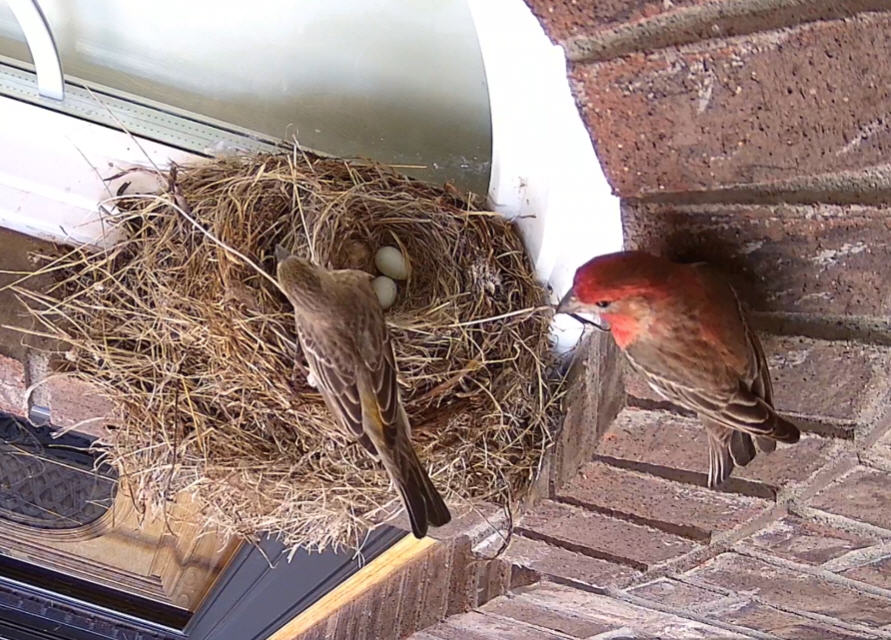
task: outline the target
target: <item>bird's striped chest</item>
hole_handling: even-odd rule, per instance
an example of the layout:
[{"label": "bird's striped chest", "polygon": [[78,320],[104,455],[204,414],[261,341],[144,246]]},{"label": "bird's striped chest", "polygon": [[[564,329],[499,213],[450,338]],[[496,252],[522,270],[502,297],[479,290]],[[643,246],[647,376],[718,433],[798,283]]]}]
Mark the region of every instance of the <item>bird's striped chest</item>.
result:
[{"label": "bird's striped chest", "polygon": [[663,398],[670,401],[677,401],[677,398],[671,392],[670,387],[666,386],[661,377],[655,375],[644,367],[640,365],[628,351],[624,351],[624,355],[632,370],[641,376],[648,386]]}]

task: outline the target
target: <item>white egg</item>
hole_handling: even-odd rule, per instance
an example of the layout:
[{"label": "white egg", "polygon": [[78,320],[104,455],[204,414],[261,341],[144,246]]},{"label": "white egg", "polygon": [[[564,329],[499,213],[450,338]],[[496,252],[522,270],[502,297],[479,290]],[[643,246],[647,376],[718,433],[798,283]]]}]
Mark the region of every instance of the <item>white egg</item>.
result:
[{"label": "white egg", "polygon": [[410,266],[408,261],[398,248],[390,246],[383,246],[377,252],[375,256],[375,264],[381,273],[396,280],[403,280],[407,279],[410,273]]},{"label": "white egg", "polygon": [[395,302],[397,291],[397,285],[392,279],[386,276],[378,276],[372,280],[372,286],[382,308],[386,310]]}]

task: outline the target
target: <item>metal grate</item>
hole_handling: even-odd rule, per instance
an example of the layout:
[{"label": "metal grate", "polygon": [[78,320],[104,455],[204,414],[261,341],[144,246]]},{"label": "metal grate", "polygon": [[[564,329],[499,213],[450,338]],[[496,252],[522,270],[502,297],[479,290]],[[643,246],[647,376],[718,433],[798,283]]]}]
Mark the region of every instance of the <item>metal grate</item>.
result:
[{"label": "metal grate", "polygon": [[39,96],[36,74],[26,68],[19,62],[0,56],[0,95],[4,96],[119,130],[123,129],[135,135],[192,152],[209,155],[223,151],[256,152],[283,150],[282,141],[259,133],[141,98],[88,83],[66,76],[64,100],[60,101]]}]

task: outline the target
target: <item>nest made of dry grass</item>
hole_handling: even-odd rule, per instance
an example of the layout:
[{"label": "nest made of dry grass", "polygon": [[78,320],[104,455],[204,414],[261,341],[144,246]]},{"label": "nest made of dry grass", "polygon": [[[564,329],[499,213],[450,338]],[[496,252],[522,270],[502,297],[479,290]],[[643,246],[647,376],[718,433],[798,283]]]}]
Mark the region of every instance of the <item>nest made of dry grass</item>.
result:
[{"label": "nest made of dry grass", "polygon": [[383,244],[397,244],[409,258],[413,271],[386,317],[394,340],[400,382],[416,449],[450,503],[492,501],[507,504],[523,494],[535,477],[559,413],[560,384],[551,355],[545,299],[514,226],[496,214],[470,210],[472,205],[452,192],[407,178],[379,166],[294,154],[217,159],[166,174],[167,193],[120,197],[107,223],[125,236],[109,250],[74,249],[44,268],[58,277],[51,292],[19,291],[48,334],[64,342],[66,368],[101,387],[121,416],[106,456],[125,479],[138,504],[161,507],[182,490],[193,494],[207,523],[225,533],[252,538],[262,531],[310,548],[361,544],[362,532],[400,507],[383,469],[334,424],[320,397],[293,365],[298,354],[291,308],[279,290],[246,261],[274,275],[274,247],[279,243],[326,266],[373,269],[371,255]]}]

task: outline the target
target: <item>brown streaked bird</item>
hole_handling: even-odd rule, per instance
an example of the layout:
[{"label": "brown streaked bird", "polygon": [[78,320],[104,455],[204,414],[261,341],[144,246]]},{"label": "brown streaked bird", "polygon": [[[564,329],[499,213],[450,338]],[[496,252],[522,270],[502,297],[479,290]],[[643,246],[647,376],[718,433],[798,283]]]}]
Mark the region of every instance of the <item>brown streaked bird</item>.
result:
[{"label": "brown streaked bird", "polygon": [[654,390],[667,399],[698,414],[708,433],[709,453],[708,487],[715,488],[729,477],[735,465],[746,466],[756,455],[753,438],[762,452],[774,451],[776,442],[793,443],[799,441],[800,429],[774,412],[769,370],[760,341],[751,329],[739,299],[732,286],[703,263],[679,264],[637,250],[598,256],[577,269],[573,286],[557,307],[557,313],[589,313],[598,317],[627,357],[633,369],[640,372]]},{"label": "brown streaked bird", "polygon": [[293,306],[298,338],[317,386],[328,408],[347,433],[353,434],[370,453],[381,461],[399,492],[409,517],[413,533],[418,539],[425,536],[429,526],[442,526],[451,520],[450,512],[419,460],[410,442],[410,425],[400,398],[393,349],[380,305],[370,283],[372,276],[362,271],[324,269],[276,247],[277,279]]}]

